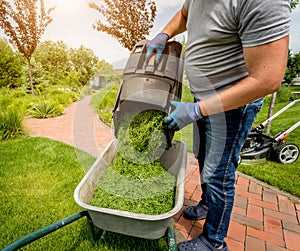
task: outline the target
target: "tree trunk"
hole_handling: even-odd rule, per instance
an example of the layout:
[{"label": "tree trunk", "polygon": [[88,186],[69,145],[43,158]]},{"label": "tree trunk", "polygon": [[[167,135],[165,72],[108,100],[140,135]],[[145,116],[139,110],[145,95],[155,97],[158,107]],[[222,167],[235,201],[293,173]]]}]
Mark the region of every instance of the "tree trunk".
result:
[{"label": "tree trunk", "polygon": [[[275,104],[277,93],[278,92],[274,92],[272,95],[272,97],[269,108],[268,114],[268,118],[270,118],[273,114]],[[271,125],[271,121],[267,124],[266,129],[266,133],[268,134],[270,133]]]},{"label": "tree trunk", "polygon": [[31,91],[31,93],[34,97],[35,93],[34,95],[34,89],[32,75],[31,62],[30,58],[27,59],[28,69],[29,80]]}]

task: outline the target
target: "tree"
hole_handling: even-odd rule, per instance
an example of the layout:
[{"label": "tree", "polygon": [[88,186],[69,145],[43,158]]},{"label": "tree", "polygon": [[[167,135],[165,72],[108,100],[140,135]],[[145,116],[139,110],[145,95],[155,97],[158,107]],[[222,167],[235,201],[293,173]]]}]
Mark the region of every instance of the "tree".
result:
[{"label": "tree", "polygon": [[289,49],[288,58],[286,71],[285,73],[284,80],[289,86],[293,81],[293,80],[300,72],[300,52],[296,53],[297,54],[292,54],[290,50]]},{"label": "tree", "polygon": [[22,64],[21,60],[20,55],[16,54],[11,47],[8,42],[4,39],[0,39],[0,87],[2,87],[6,86],[12,88],[16,87],[20,87],[22,84]]},{"label": "tree", "polygon": [[55,7],[51,7],[47,11],[44,4],[44,0],[17,0],[13,1],[5,0],[0,0],[0,26],[3,30],[5,34],[9,37],[10,42],[14,44],[20,53],[25,57],[28,67],[28,72],[32,94],[34,94],[32,79],[31,62],[31,58],[38,44],[40,39],[44,32],[46,27],[51,23],[52,19],[50,15],[54,8]]},{"label": "tree", "polygon": [[43,42],[38,45],[33,55],[34,59],[42,64],[44,69],[52,74],[53,74],[58,71],[67,71],[70,67],[68,52],[69,50],[68,46],[63,42],[61,41],[54,42],[49,40]]},{"label": "tree", "polygon": [[115,71],[112,65],[105,61],[106,60],[101,60],[100,62],[99,60],[97,67],[97,72],[95,73],[106,75],[112,75],[110,76],[116,75]]},{"label": "tree", "polygon": [[292,0],[290,4],[292,8],[292,9],[296,8],[296,6],[299,2],[299,0]]},{"label": "tree", "polygon": [[41,78],[36,73],[34,76],[33,83],[42,86],[41,82],[47,87],[55,85],[66,86],[73,88],[81,87],[86,84],[93,75],[103,70],[110,69],[109,73],[114,73],[112,66],[108,63],[104,61],[100,61],[91,49],[85,48],[83,45],[78,48],[70,48],[61,41],[56,42],[46,41],[38,45],[33,55],[32,59],[33,69],[40,69],[43,73],[43,78]]},{"label": "tree", "polygon": [[71,65],[73,69],[74,70],[79,73],[79,80],[83,86],[84,85],[85,85],[94,74],[97,73],[98,69],[98,64],[99,60],[97,56],[94,54],[92,50],[84,47],[85,46],[81,46],[77,49],[75,49],[71,48],[69,54]]},{"label": "tree", "polygon": [[63,80],[64,80],[71,68],[71,64],[69,58],[69,49],[67,45],[61,41],[54,42],[52,41],[44,41],[38,45],[32,57],[34,60],[34,65],[39,64],[41,65],[44,73],[44,80],[48,82],[50,86],[51,85],[56,85]]},{"label": "tree", "polygon": [[89,2],[89,7],[98,11],[105,20],[103,21],[99,20],[94,23],[93,28],[99,31],[104,32],[110,35],[115,38],[119,41],[121,45],[130,50],[132,50],[135,44],[140,40],[145,39],[145,35],[148,35],[155,19],[156,13],[156,3],[152,0],[142,0],[138,1],[130,0],[126,1],[122,0],[104,0],[99,2],[104,2],[106,6],[100,3],[96,3],[95,1]]},{"label": "tree", "polygon": [[[31,77],[32,85],[35,91],[35,93],[41,94],[43,90],[47,89],[51,84],[47,77],[48,75],[48,73],[44,70],[43,65],[39,62],[35,61],[34,57],[33,59],[32,57],[31,64]],[[29,71],[26,66],[24,70],[23,77],[25,79],[23,89],[30,92],[31,88],[28,72],[27,74],[25,73]]]}]

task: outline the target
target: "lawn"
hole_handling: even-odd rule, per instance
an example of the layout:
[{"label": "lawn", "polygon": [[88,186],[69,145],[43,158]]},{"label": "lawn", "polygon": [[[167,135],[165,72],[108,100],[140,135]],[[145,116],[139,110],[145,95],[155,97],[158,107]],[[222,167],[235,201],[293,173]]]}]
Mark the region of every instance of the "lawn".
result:
[{"label": "lawn", "polygon": [[[42,138],[25,138],[21,139],[0,142],[0,197],[1,201],[0,208],[1,215],[0,222],[0,249],[17,239],[32,232],[51,224],[73,214],[83,210],[74,202],[73,195],[75,188],[85,174],[84,170],[88,169],[95,160],[95,158],[68,145],[48,139]],[[81,219],[51,234],[24,247],[24,250],[101,250],[107,251],[114,250],[122,251],[131,250],[141,251],[146,250],[166,250],[167,246],[165,238],[153,241],[139,239],[112,233],[107,233],[102,239],[97,242],[97,246],[93,246],[88,239],[88,232],[86,224],[86,219]]]},{"label": "lawn", "polygon": [[[268,161],[260,165],[240,165],[238,170],[254,177],[280,189],[300,197],[300,164],[299,159],[297,161],[291,164],[283,164],[272,161]],[[297,103],[292,107],[271,122],[271,130],[269,135],[273,136],[277,133],[287,129],[293,125],[300,120],[300,108],[299,110],[300,103]],[[300,129],[299,127],[289,134],[285,141],[295,143],[300,148]],[[258,125],[267,119],[268,107],[268,102],[267,100],[259,114],[257,120],[255,121],[255,125]],[[281,102],[276,104],[274,114],[282,108],[290,102]]]},{"label": "lawn", "polygon": [[[2,216],[0,220],[0,249],[17,239],[21,237],[82,210],[74,201],[73,194],[78,183],[95,160],[95,158],[68,145],[45,138],[25,138],[0,142],[0,197],[1,201],[0,210]],[[121,251],[126,250],[134,251],[153,250],[167,250],[166,240],[162,238],[154,241],[144,240],[111,233],[107,233],[102,239],[98,241],[96,247],[89,242],[85,219],[82,219],[25,247],[24,250],[102,250],[106,251],[115,250]],[[285,165],[270,161],[262,165],[240,165],[238,170],[299,197],[300,193],[300,171],[299,160],[294,163]],[[288,128],[298,121],[300,117],[299,103],[293,107],[272,122],[271,135]],[[192,149],[192,127],[189,126],[176,133],[175,138],[188,142],[190,153]],[[267,101],[254,124],[258,125],[267,118],[268,103]],[[299,128],[290,134],[287,140],[300,146]],[[287,104],[287,101],[279,100],[275,107],[275,112]],[[188,93],[183,96],[183,101],[191,101]]]}]

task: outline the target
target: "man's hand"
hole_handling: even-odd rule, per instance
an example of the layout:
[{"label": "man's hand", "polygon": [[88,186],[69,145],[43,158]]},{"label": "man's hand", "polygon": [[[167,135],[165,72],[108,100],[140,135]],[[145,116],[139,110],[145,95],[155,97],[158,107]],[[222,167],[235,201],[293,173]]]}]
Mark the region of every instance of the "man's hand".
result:
[{"label": "man's hand", "polygon": [[146,62],[148,62],[150,58],[153,53],[156,53],[155,60],[157,63],[164,49],[169,38],[168,34],[164,33],[158,33],[152,40],[147,43],[147,49],[146,58]]},{"label": "man's hand", "polygon": [[164,122],[168,128],[169,129],[177,130],[181,129],[187,125],[203,117],[200,110],[198,102],[194,103],[185,102],[171,101],[171,106],[172,104],[175,108],[175,109],[170,115],[165,118]]}]

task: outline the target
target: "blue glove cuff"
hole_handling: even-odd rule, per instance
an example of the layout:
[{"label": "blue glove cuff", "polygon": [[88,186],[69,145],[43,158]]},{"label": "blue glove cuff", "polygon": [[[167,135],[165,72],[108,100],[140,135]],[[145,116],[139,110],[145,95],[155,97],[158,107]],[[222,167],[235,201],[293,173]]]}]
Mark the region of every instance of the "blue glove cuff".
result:
[{"label": "blue glove cuff", "polygon": [[194,105],[195,113],[197,117],[198,118],[202,118],[203,116],[201,113],[200,109],[199,104],[197,101]]}]

